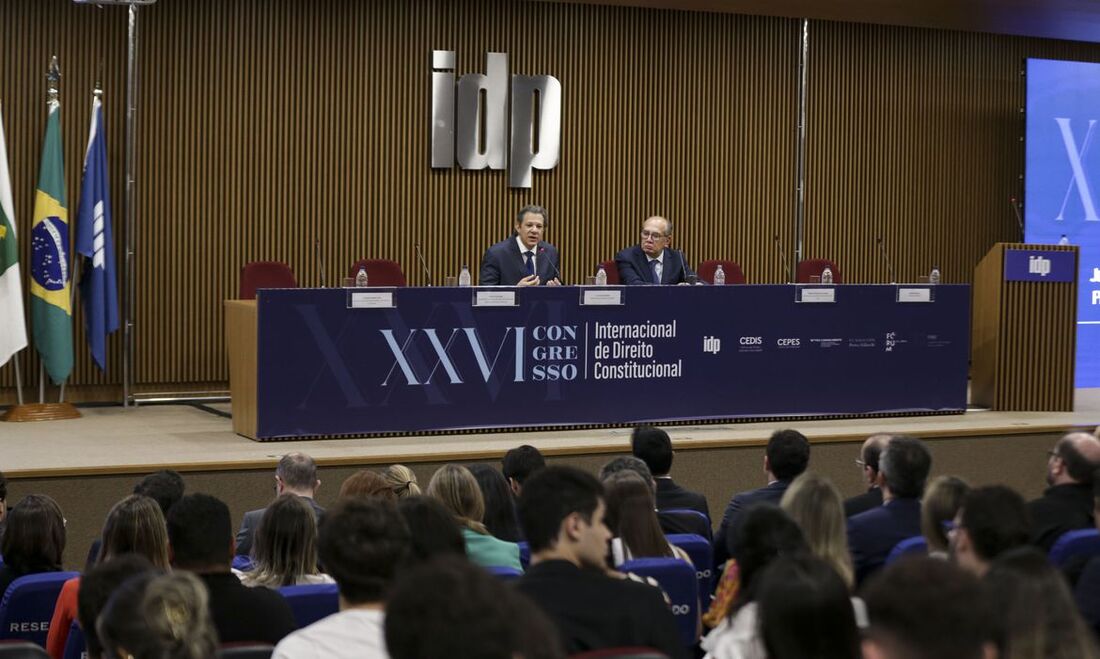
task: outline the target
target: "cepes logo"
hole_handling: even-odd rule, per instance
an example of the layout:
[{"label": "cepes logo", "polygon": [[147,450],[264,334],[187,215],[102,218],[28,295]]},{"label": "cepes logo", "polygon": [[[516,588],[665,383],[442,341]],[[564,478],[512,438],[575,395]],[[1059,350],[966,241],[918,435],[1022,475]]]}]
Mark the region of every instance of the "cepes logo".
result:
[{"label": "cepes logo", "polygon": [[780,347],[800,347],[800,338],[780,338],[776,340],[776,345]]}]

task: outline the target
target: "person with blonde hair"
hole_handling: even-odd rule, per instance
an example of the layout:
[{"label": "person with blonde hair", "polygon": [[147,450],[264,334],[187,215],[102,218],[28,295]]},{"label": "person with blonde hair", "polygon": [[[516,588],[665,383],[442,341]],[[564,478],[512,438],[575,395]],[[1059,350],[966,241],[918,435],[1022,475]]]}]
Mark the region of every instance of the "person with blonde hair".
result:
[{"label": "person with blonde hair", "polygon": [[852,589],[854,582],[854,572],[848,546],[846,520],[843,499],[838,489],[827,477],[810,472],[805,472],[794,480],[781,499],[780,506],[800,527],[812,553],[831,565],[841,577],[848,588]]},{"label": "person with blonde hair", "polygon": [[440,468],[433,476],[427,487],[426,495],[439,501],[454,515],[462,530],[468,556],[471,561],[487,567],[509,567],[522,571],[518,544],[494,538],[483,524],[485,503],[476,479],[466,467],[449,463]]},{"label": "person with blonde hair", "polygon": [[186,572],[175,572],[167,575],[155,576],[152,572],[137,576],[123,584],[111,597],[97,621],[97,634],[104,647],[106,656],[139,659],[209,659],[215,656],[218,648],[218,638],[209,611],[208,591],[200,579]]},{"label": "person with blonde hair", "polygon": [[922,501],[921,518],[921,526],[922,534],[927,542],[929,555],[940,558],[948,558],[950,542],[944,524],[953,522],[962,504],[963,499],[971,489],[967,482],[956,476],[943,475],[932,480],[927,487]]},{"label": "person with blonde hair", "polygon": [[399,464],[394,464],[382,471],[382,477],[389,485],[393,491],[397,499],[421,495],[421,491],[415,474],[409,467]]},{"label": "person with blonde hair", "polygon": [[262,586],[273,588],[303,584],[334,583],[331,577],[320,573],[317,567],[317,524],[312,510],[302,497],[292,494],[283,494],[267,507],[254,538],[255,569],[242,575],[241,582],[248,587]]},{"label": "person with blonde hair", "polygon": [[338,496],[342,498],[350,496],[356,496],[394,501],[397,497],[389,482],[379,474],[367,469],[361,469],[345,479],[341,485]]}]

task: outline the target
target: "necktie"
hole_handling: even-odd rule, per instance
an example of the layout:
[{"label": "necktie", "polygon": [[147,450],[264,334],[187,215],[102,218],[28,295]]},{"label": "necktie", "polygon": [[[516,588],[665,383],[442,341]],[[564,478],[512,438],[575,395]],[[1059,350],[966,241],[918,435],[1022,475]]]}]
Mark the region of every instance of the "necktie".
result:
[{"label": "necktie", "polygon": [[659,259],[653,259],[649,261],[652,272],[652,280],[654,284],[661,284],[661,279],[660,275],[658,271]]},{"label": "necktie", "polygon": [[524,253],[525,255],[525,263],[526,271],[527,275],[533,275],[534,273],[533,259],[534,253],[529,250]]}]

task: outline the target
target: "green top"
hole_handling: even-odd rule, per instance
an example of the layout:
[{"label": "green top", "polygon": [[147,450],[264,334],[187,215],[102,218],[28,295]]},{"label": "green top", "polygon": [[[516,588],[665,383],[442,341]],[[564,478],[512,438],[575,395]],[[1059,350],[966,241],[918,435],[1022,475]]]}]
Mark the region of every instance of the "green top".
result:
[{"label": "green top", "polygon": [[518,544],[500,540],[490,535],[484,535],[463,526],[462,531],[466,546],[467,557],[473,562],[486,567],[508,567],[522,571]]}]

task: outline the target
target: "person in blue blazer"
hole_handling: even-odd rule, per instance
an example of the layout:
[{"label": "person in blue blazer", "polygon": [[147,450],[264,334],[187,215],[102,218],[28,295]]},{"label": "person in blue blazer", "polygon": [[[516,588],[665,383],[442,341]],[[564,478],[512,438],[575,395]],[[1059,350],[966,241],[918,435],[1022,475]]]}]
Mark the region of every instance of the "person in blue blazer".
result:
[{"label": "person in blue blazer", "polygon": [[544,241],[543,237],[547,222],[547,210],[541,206],[529,205],[518,211],[513,236],[489,247],[482,259],[479,277],[479,285],[529,286],[534,285],[560,285],[560,257],[556,247]]},{"label": "person in blue blazer", "polygon": [[654,216],[644,221],[640,244],[621,250],[615,257],[621,283],[625,285],[670,284],[691,283],[695,281],[695,273],[688,267],[681,251],[674,250],[669,247],[673,228],[671,221],[664,217]]}]

